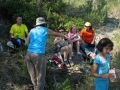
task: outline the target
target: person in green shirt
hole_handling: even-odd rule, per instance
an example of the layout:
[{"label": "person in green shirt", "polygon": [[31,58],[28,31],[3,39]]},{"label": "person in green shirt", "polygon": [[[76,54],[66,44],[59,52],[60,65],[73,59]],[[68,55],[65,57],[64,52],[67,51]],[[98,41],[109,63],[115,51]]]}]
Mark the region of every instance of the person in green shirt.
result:
[{"label": "person in green shirt", "polygon": [[11,41],[13,44],[15,48],[17,48],[24,44],[25,40],[26,37],[28,33],[28,29],[26,25],[24,24],[22,24],[22,17],[17,17],[16,22],[16,24],[13,24],[10,30],[10,35]]}]

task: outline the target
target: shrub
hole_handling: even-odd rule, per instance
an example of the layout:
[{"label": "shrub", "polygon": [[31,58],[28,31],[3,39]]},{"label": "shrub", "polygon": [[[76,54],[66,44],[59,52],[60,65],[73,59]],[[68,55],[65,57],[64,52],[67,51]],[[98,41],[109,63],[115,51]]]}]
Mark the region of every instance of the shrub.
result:
[{"label": "shrub", "polygon": [[24,20],[24,22],[28,24],[29,26],[33,24],[33,20],[35,19],[38,14],[37,15],[37,10],[35,5],[33,1],[34,0],[18,0],[20,1],[12,0],[5,0],[7,1],[1,0],[0,3],[0,12],[2,12],[0,15],[4,18],[8,20],[9,21],[11,22],[9,23],[13,23],[15,20],[17,16],[22,16]]},{"label": "shrub", "polygon": [[72,25],[76,25],[78,28],[79,31],[84,25],[84,21],[80,18],[77,18],[67,17],[67,21],[66,19],[64,26],[67,31],[69,31]]}]

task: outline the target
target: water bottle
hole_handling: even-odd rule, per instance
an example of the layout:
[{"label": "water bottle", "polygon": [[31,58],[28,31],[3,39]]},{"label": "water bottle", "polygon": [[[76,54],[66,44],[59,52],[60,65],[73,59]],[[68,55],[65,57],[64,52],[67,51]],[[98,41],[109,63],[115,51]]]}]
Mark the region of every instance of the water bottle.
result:
[{"label": "water bottle", "polygon": [[116,82],[116,80],[117,76],[116,78],[115,68],[112,69],[108,72],[112,74],[112,78],[110,78],[111,83],[112,82]]}]

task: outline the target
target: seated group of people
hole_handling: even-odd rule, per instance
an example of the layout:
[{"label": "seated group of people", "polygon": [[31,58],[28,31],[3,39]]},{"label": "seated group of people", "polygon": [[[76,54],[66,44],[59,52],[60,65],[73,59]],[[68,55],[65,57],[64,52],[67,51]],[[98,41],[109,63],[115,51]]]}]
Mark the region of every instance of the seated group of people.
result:
[{"label": "seated group of people", "polygon": [[[104,38],[98,43],[97,48],[97,50],[101,53],[95,58],[95,55],[95,53],[89,49],[92,47],[93,49],[95,46],[95,33],[90,22],[86,22],[84,28],[79,32],[77,32],[77,28],[76,26],[72,26],[71,30],[67,34],[67,32],[63,30],[59,30],[59,33],[52,30],[46,27],[45,26],[46,22],[44,18],[42,17],[38,17],[36,20],[36,24],[34,28],[32,29],[31,30],[29,34],[28,35],[28,30],[26,26],[27,25],[22,24],[22,17],[19,17],[16,19],[17,23],[12,26],[10,32],[10,41],[6,44],[9,46],[13,48],[17,48],[24,44],[25,41],[25,45],[28,45],[27,54],[25,58],[25,63],[26,61],[28,71],[30,75],[31,80],[34,88],[34,90],[44,90],[45,85],[46,67],[46,61],[44,57],[46,45],[47,36],[48,34],[52,36],[59,36],[55,38],[54,43],[58,48],[58,50],[64,57],[64,61],[67,61],[69,55],[69,59],[71,59],[71,57],[73,54],[73,46],[75,45],[77,52],[77,54],[81,55],[80,50],[84,50],[84,51],[89,58],[95,59],[95,61],[93,65],[93,69],[92,71],[95,77],[101,76],[98,78],[107,78],[111,77],[107,74],[97,74],[99,73],[95,71],[97,70],[101,71],[98,66],[105,63],[104,67],[102,66],[103,68],[109,67],[110,56],[107,54],[113,49],[113,45],[112,41],[106,38]],[[103,83],[107,81],[109,80],[105,79],[107,80],[102,80],[102,83],[101,81],[96,79],[96,80],[101,82],[99,84],[105,84],[103,85],[106,89],[106,84]],[[104,70],[106,72],[104,73],[108,73],[109,68]],[[105,60],[107,60],[107,63],[109,64],[106,64]],[[103,60],[104,62],[104,63],[102,62]],[[98,83],[96,85],[98,86],[100,85],[97,85]],[[27,35],[27,39],[26,37]],[[108,85],[108,82],[107,83]]]},{"label": "seated group of people", "polygon": [[[90,22],[86,22],[85,25],[85,27],[79,32],[78,33],[77,28],[74,24],[71,28],[69,32],[67,32],[63,29],[61,29],[60,28],[59,33],[65,34],[63,35],[66,35],[67,39],[66,40],[62,37],[56,37],[54,41],[54,43],[57,47],[57,51],[61,52],[62,56],[63,54],[64,60],[65,61],[67,61],[69,55],[69,59],[71,60],[73,55],[73,48],[74,46],[76,50],[78,55],[82,54],[80,53],[80,49],[84,50],[87,56],[91,58],[94,58],[95,56],[95,54],[90,51],[89,48],[90,47],[95,47],[95,33]],[[16,24],[12,25],[10,32],[10,41],[6,44],[9,46],[13,48],[18,48],[25,43],[25,39],[28,33],[28,29],[26,25],[24,24],[22,24],[22,17],[17,17],[16,22]]]},{"label": "seated group of people", "polygon": [[[28,45],[27,53],[25,59],[25,61],[27,65],[28,72],[30,76],[33,86],[34,90],[44,90],[45,85],[46,69],[46,61],[44,57],[45,53],[46,44],[47,36],[48,34],[52,36],[59,36],[55,38],[54,43],[58,48],[58,50],[57,51],[64,55],[64,61],[67,61],[68,55],[70,60],[73,53],[73,48],[74,44],[77,50],[77,54],[81,54],[80,51],[81,50],[82,50],[86,53],[87,57],[94,59],[93,67],[92,70],[92,74],[94,77],[94,82],[96,90],[108,90],[109,86],[109,79],[114,80],[116,79],[115,73],[114,73],[110,72],[110,53],[113,49],[114,44],[113,43],[109,38],[104,38],[100,40],[96,47],[98,51],[99,51],[97,56],[95,58],[95,54],[97,54],[91,50],[91,48],[95,48],[95,33],[90,22],[86,22],[85,25],[85,27],[79,32],[77,32],[77,28],[76,26],[72,26],[71,30],[68,33],[63,30],[59,30],[59,33],[52,30],[46,27],[45,26],[46,22],[44,18],[43,17],[39,17],[36,19],[36,23],[34,28],[30,30],[30,32],[28,35],[28,30],[26,26],[27,25],[22,24],[22,18],[20,17],[18,17],[16,21],[18,22],[12,26],[10,32],[10,42],[7,43],[8,46],[11,46],[11,42],[13,44],[12,48],[17,48],[24,44],[25,41],[25,45]],[[27,39],[26,37],[27,34]],[[115,72],[115,68],[114,71]]]},{"label": "seated group of people", "polygon": [[54,43],[57,47],[58,48],[57,50],[63,55],[64,61],[67,61],[68,58],[69,60],[72,59],[73,53],[74,46],[76,50],[78,55],[82,54],[81,53],[80,50],[82,49],[88,57],[89,58],[94,59],[95,57],[95,53],[93,52],[95,47],[95,33],[93,29],[92,30],[92,26],[90,22],[86,22],[85,25],[85,27],[79,32],[78,33],[77,28],[74,24],[69,32],[67,32],[63,29],[60,29],[59,32],[66,35],[68,38],[69,39],[65,39],[61,37],[56,37],[54,41]]}]

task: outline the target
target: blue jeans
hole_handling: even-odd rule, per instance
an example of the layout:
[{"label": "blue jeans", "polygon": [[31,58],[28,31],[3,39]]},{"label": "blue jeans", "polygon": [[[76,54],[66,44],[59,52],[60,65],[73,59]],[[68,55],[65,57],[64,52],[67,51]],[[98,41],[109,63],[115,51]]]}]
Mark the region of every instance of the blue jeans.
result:
[{"label": "blue jeans", "polygon": [[81,45],[80,45],[82,50],[84,50],[85,54],[88,55],[93,52],[95,47],[95,43],[93,44],[87,43],[83,42],[85,43],[81,43]]},{"label": "blue jeans", "polygon": [[18,42],[16,38],[11,38],[11,40],[15,47],[18,48],[22,45],[24,45],[25,41],[25,40],[18,38],[20,41],[20,43]]}]

